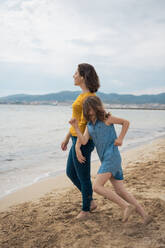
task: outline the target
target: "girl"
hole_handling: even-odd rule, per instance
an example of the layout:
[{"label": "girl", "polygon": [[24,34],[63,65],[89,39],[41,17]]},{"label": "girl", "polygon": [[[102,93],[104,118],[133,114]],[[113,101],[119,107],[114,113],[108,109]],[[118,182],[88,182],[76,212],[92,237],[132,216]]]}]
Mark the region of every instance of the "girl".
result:
[{"label": "girl", "polygon": [[[83,108],[84,117],[88,122],[87,126],[85,130],[84,135],[80,132],[76,118],[71,119],[69,123],[75,128],[76,132],[81,144],[85,145],[89,140],[91,136],[95,144],[97,152],[101,162],[101,165],[98,171],[93,187],[94,191],[99,194],[107,198],[120,206],[123,211],[123,222],[126,222],[131,214],[135,210],[143,217],[145,225],[151,221],[151,218],[147,215],[142,207],[136,200],[132,195],[127,192],[123,184],[123,174],[121,164],[121,157],[117,146],[121,146],[125,135],[127,131],[130,123],[126,120],[115,117],[106,112],[103,107],[102,103],[97,96],[90,96],[84,101]],[[118,124],[122,125],[122,128],[119,137],[117,137],[113,124]],[[114,193],[110,188],[104,187],[104,185],[109,179],[115,189]],[[77,151],[79,163],[84,163],[85,159],[83,155]],[[76,149],[79,150],[79,146],[77,145]]]},{"label": "girl", "polygon": [[[91,153],[94,148],[94,144],[92,140],[89,140],[85,145],[81,147],[80,156],[82,153],[85,158],[85,166],[82,167],[80,163],[77,159],[75,148],[76,144],[78,144],[77,138],[77,134],[74,128],[75,127],[71,127],[69,131],[61,145],[62,150],[65,151],[70,138],[71,136],[72,142],[72,146],[70,150],[67,162],[66,174],[77,188],[79,189],[82,195],[82,210],[77,217],[79,219],[83,219],[88,217],[89,211],[93,210],[97,207],[92,197],[93,192],[92,187],[90,175],[90,165]],[[87,122],[84,118],[83,113],[83,103],[86,97],[90,96],[94,96],[96,92],[100,86],[98,76],[93,66],[89,64],[84,63],[78,65],[78,68],[73,76],[75,85],[81,88],[82,92],[75,101],[72,106],[72,117],[76,118],[78,123],[79,130],[83,134],[86,127]]]}]

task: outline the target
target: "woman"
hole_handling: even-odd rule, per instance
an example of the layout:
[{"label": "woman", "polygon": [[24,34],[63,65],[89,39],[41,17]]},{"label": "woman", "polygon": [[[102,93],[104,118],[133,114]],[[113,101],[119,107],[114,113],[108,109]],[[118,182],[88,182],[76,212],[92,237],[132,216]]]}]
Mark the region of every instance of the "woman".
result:
[{"label": "woman", "polygon": [[[67,162],[66,174],[77,188],[79,189],[82,195],[82,211],[78,214],[77,219],[84,219],[88,217],[90,212],[97,207],[92,197],[93,192],[92,187],[90,175],[90,169],[91,153],[94,148],[94,142],[90,139],[86,145],[82,145],[81,148],[82,155],[86,158],[85,163],[82,165],[78,160],[76,155],[75,146],[81,146],[77,139],[77,135],[74,127],[71,127],[69,131],[61,145],[62,150],[65,151],[70,138],[72,139],[72,146],[70,150]],[[83,134],[86,127],[87,123],[83,115],[83,103],[86,97],[90,96],[94,96],[100,86],[99,79],[97,73],[92,65],[86,63],[78,64],[78,67],[73,77],[75,86],[79,86],[81,88],[82,92],[75,101],[72,106],[72,118],[76,118],[78,121],[78,125],[82,134]]]}]

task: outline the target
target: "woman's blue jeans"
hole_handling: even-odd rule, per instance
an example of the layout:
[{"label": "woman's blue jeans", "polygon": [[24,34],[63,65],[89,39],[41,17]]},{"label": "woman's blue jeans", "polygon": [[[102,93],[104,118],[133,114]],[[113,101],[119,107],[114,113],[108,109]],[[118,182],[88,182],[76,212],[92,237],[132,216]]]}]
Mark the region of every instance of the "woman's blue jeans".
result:
[{"label": "woman's blue jeans", "polygon": [[80,163],[77,159],[75,148],[77,137],[71,136],[72,140],[72,146],[70,150],[67,162],[66,174],[77,188],[79,189],[82,194],[82,210],[85,211],[90,211],[90,203],[93,198],[92,197],[93,193],[91,179],[90,174],[91,154],[91,153],[94,149],[94,144],[92,140],[89,140],[87,144],[85,145],[81,145],[81,150],[83,155],[86,159],[85,163]]}]

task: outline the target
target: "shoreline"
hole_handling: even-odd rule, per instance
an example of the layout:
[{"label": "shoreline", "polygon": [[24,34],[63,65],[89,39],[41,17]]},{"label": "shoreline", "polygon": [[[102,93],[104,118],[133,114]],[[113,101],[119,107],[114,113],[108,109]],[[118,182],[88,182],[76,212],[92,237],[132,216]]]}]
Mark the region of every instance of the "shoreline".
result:
[{"label": "shoreline", "polygon": [[[75,187],[73,185],[71,182],[64,173],[63,173],[54,177],[50,177],[46,178],[17,190],[0,198],[0,212],[7,210],[11,207],[15,205],[30,201],[34,201],[38,200],[45,195],[53,190],[57,192],[63,192],[71,189]],[[139,163],[143,160],[141,159],[145,156],[139,156],[140,153],[144,153],[144,151],[148,152],[152,157],[152,150],[154,151],[153,147],[157,146],[161,141],[165,140],[165,136],[162,136],[162,137],[154,139],[151,140],[142,145],[142,144],[121,152],[123,170],[125,170],[125,168],[131,164],[135,163]],[[93,178],[96,174],[100,164],[99,160],[92,161],[91,170],[91,177]]]},{"label": "shoreline", "polygon": [[[128,106],[123,107],[123,105],[118,107],[119,106],[113,106],[113,104],[108,103],[104,102],[105,106],[106,104],[111,105],[105,108],[109,109],[113,109],[130,110],[165,110],[165,104],[158,104],[158,106],[154,106],[154,103],[150,105],[151,104],[147,104],[150,106],[143,106],[146,104],[130,104],[130,107],[129,104],[125,104]],[[0,102],[0,105],[8,105],[25,106],[50,106],[54,107],[65,106],[71,106],[72,104],[73,103],[65,102],[59,102],[56,104],[51,103],[47,104],[43,103],[25,103],[19,102],[21,103],[16,103],[8,102],[10,103]],[[132,106],[132,105],[136,105],[137,106]]]},{"label": "shoreline", "polygon": [[[62,179],[64,174],[65,176],[65,167],[64,169],[60,171],[56,171],[52,176],[51,173],[46,173],[50,175],[46,176],[40,175],[38,180],[35,179],[31,182],[15,189],[13,189],[9,190],[9,192],[1,196],[0,197],[0,204],[2,200],[7,197],[18,192],[22,191],[22,190],[44,181],[50,181],[55,179],[59,177],[59,175]],[[130,151],[147,144],[151,143],[152,141],[160,139],[165,138],[165,134],[160,135],[162,136],[157,136],[153,137],[148,140],[143,141],[135,143],[123,148],[123,147],[119,147],[120,152],[122,154],[126,152]],[[91,161],[91,164],[99,163],[99,157],[97,160],[96,158]],[[0,206],[0,210],[1,212],[1,208]],[[68,179],[67,177],[66,181]],[[121,151],[120,149],[121,148]]]}]

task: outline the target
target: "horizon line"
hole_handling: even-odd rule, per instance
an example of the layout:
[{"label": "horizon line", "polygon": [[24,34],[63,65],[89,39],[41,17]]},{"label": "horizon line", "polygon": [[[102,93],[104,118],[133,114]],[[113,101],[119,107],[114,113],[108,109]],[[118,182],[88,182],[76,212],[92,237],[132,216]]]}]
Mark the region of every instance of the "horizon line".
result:
[{"label": "horizon line", "polygon": [[[31,96],[29,95],[36,96],[41,96],[45,95],[56,94],[64,92],[82,92],[80,91],[75,91],[67,90],[63,90],[61,91],[56,92],[42,93],[21,93],[11,94],[0,96],[0,98],[13,96],[20,95],[26,95]],[[98,93],[102,93],[107,95],[110,94],[125,95],[132,95],[136,96],[149,95],[159,95],[165,93],[165,92],[155,93],[144,93],[140,94],[134,93],[122,93],[110,92],[106,93],[102,91],[97,91],[96,94]]]}]

